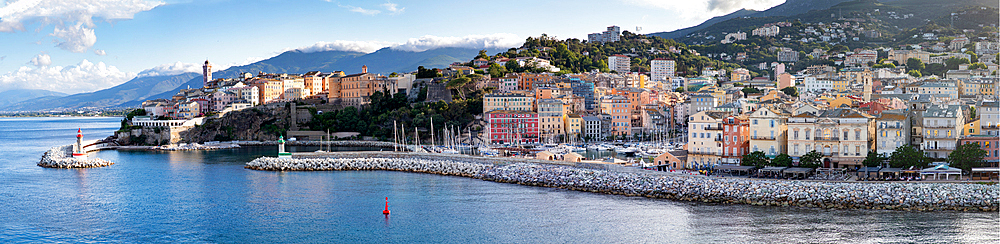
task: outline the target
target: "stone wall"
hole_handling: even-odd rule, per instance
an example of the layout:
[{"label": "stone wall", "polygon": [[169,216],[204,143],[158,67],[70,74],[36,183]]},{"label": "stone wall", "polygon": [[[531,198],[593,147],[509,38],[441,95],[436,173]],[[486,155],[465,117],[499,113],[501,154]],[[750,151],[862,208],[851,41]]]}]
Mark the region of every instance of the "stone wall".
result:
[{"label": "stone wall", "polygon": [[108,166],[115,163],[103,159],[97,158],[79,159],[71,157],[72,153],[72,145],[65,145],[67,146],[54,147],[44,153],[40,161],[37,165],[41,167],[52,168],[91,168]]},{"label": "stone wall", "polygon": [[1000,206],[1000,186],[992,185],[949,183],[844,183],[709,177],[628,170],[621,167],[604,170],[577,167],[572,163],[520,159],[494,158],[433,154],[403,153],[355,152],[354,153],[308,154],[296,159],[259,158],[247,163],[245,168],[257,170],[289,171],[336,170],[389,170],[461,176],[491,181],[611,194],[715,203],[830,208],[869,209],[883,209],[917,211],[952,210],[969,211],[998,211]]}]

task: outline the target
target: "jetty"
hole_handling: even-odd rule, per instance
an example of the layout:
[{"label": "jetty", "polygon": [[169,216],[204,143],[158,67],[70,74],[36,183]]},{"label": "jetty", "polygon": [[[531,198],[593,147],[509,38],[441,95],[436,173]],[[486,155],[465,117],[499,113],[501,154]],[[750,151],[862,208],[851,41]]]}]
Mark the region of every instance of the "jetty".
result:
[{"label": "jetty", "polygon": [[899,182],[869,183],[824,182],[737,178],[731,177],[724,178],[649,171],[612,165],[563,162],[527,159],[482,157],[464,155],[388,152],[333,152],[329,153],[295,153],[292,159],[280,159],[272,157],[262,157],[247,163],[244,168],[256,170],[287,171],[379,170],[413,172],[466,177],[496,182],[557,188],[598,193],[712,203],[807,207],[841,209],[879,209],[913,211],[932,211],[943,210],[966,211],[1000,211],[1000,186],[968,183],[905,183]]}]

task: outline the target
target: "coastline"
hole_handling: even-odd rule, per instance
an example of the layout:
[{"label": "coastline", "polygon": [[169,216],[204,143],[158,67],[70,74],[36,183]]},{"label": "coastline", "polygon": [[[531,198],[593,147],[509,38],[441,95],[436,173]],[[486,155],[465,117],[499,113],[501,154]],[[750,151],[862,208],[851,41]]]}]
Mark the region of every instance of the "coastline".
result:
[{"label": "coastline", "polygon": [[489,181],[609,194],[710,203],[808,207],[834,209],[877,209],[911,211],[934,211],[941,210],[994,212],[1000,210],[1000,186],[992,185],[953,183],[862,183],[794,181],[730,178],[720,178],[650,172],[592,165],[577,165],[573,163],[552,163],[545,161],[522,159],[488,158],[464,156],[384,152],[346,152],[320,154],[312,153],[302,154],[292,159],[282,159],[267,157],[259,158],[245,164],[247,169],[269,171],[330,171],[353,170],[385,170],[460,176]]}]

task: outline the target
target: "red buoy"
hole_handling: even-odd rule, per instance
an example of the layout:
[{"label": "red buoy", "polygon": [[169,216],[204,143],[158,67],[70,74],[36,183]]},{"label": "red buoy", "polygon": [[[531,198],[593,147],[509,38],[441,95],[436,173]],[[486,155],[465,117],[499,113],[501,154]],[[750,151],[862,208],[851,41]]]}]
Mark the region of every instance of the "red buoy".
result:
[{"label": "red buoy", "polygon": [[390,210],[388,208],[388,197],[386,197],[386,202],[385,209],[382,213],[385,215],[389,215],[390,214]]}]

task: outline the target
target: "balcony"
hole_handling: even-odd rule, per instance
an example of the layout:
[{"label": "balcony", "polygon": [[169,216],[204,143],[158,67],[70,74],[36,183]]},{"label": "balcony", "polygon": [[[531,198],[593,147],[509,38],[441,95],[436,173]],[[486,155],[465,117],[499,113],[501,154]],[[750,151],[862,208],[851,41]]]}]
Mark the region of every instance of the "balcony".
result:
[{"label": "balcony", "polygon": [[723,154],[720,152],[713,152],[695,151],[691,151],[687,153],[690,155],[701,155],[716,156],[720,156]]},{"label": "balcony", "polygon": [[941,146],[937,147],[927,147],[922,150],[931,151],[951,151],[955,150],[955,147],[953,146]]},{"label": "balcony", "polygon": [[822,155],[827,156],[836,156],[838,153],[838,151],[833,151],[831,152],[823,152]]},{"label": "balcony", "polygon": [[902,125],[896,126],[898,125],[887,125],[881,126],[880,124],[880,128],[889,129],[900,129],[904,127]]},{"label": "balcony", "polygon": [[1000,128],[1000,124],[996,124],[992,125],[981,125],[982,129],[996,129]]},{"label": "balcony", "polygon": [[925,125],[922,127],[927,128],[934,128],[951,129],[956,128],[956,125]]},{"label": "balcony", "polygon": [[722,130],[722,127],[720,126],[708,126],[703,129],[705,130]]},{"label": "balcony", "polygon": [[952,136],[948,136],[944,134],[941,134],[937,135],[927,135],[923,136],[923,138],[928,139],[957,139],[956,137]]},{"label": "balcony", "polygon": [[771,136],[752,136],[751,139],[754,140],[776,140],[776,138]]},{"label": "balcony", "polygon": [[815,137],[815,140],[818,141],[840,141],[839,137]]}]

